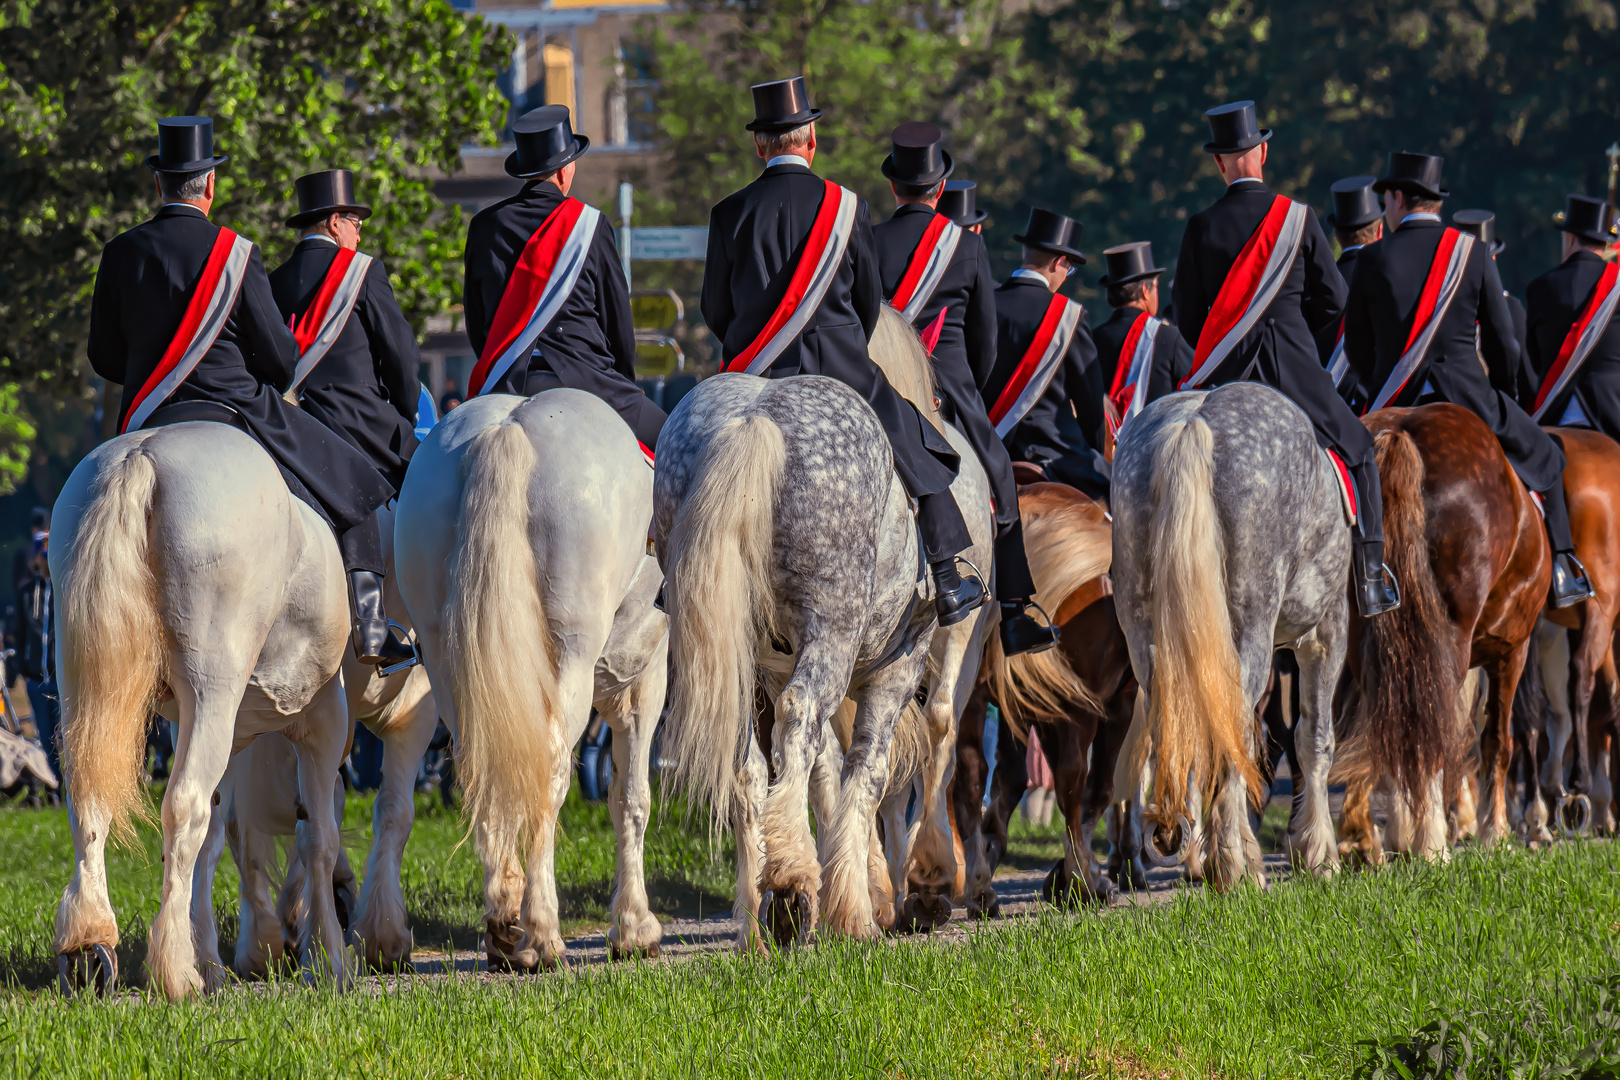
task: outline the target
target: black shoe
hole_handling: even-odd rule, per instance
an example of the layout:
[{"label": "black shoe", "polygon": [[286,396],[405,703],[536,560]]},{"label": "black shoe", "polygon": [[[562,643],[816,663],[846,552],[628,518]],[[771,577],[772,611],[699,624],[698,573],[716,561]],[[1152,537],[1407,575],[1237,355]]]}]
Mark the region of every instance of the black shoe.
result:
[{"label": "black shoe", "polygon": [[419,657],[414,645],[396,624],[387,619],[382,602],[383,580],[381,575],[368,571],[349,571],[348,580],[353,623],[351,638],[356,657],[361,663],[385,667],[384,675],[418,663]]},{"label": "black shoe", "polygon": [[1001,603],[1000,641],[1004,655],[1009,657],[1025,653],[1037,653],[1049,650],[1059,643],[1059,631],[1055,626],[1039,624],[1027,611],[1028,601],[1012,601]]},{"label": "black shoe", "polygon": [[988,598],[983,583],[976,577],[963,578],[959,575],[953,559],[934,564],[931,568],[936,589],[935,609],[939,627],[948,627],[963,621]]},{"label": "black shoe", "polygon": [[1401,595],[1393,574],[1385,563],[1380,562],[1373,574],[1360,573],[1356,574],[1355,593],[1358,610],[1362,618],[1368,618],[1399,608],[1401,601]]},{"label": "black shoe", "polygon": [[1584,566],[1572,552],[1565,552],[1554,555],[1551,592],[1553,608],[1565,608],[1594,597],[1595,593]]}]

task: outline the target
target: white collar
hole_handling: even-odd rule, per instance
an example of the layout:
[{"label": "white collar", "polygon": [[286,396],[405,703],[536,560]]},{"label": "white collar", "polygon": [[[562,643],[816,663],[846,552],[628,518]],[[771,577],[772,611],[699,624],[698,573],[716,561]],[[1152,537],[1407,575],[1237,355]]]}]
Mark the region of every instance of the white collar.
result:
[{"label": "white collar", "polygon": [[1415,212],[1408,214],[1401,219],[1400,225],[1415,221],[1427,221],[1440,222],[1441,218],[1439,214],[1430,212]]},{"label": "white collar", "polygon": [[1362,244],[1357,244],[1344,247],[1341,250],[1341,255],[1350,253],[1361,249],[1366,245]]},{"label": "white collar", "polygon": [[766,165],[767,169],[779,166],[790,165],[809,169],[810,165],[803,157],[793,154],[784,154],[770,158]]},{"label": "white collar", "polygon": [[315,233],[301,239],[300,243],[310,240],[317,240],[338,246],[338,242],[325,234]]},{"label": "white collar", "polygon": [[1036,270],[1021,267],[1011,272],[1009,279],[1020,278],[1035,281],[1050,290],[1050,281],[1047,277]]},{"label": "white collar", "polygon": [[166,202],[162,204],[162,208],[175,207],[182,207],[191,209],[202,214],[206,217],[207,215],[201,208],[192,203],[179,201],[173,202]]},{"label": "white collar", "polygon": [[1251,182],[1264,185],[1263,179],[1256,177],[1239,177],[1227,183],[1229,188],[1237,184],[1247,182]]}]

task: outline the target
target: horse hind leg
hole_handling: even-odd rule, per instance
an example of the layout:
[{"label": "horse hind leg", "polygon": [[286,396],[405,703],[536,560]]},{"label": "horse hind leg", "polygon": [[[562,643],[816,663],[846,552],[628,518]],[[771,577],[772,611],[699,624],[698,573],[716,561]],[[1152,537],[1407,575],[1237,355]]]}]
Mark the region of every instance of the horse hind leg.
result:
[{"label": "horse hind leg", "polygon": [[768,785],[768,768],[758,739],[751,734],[748,739],[744,760],[738,772],[735,801],[731,813],[731,824],[737,847],[737,879],[733,915],[740,927],[737,944],[739,951],[747,953],[761,952],[766,948],[760,918],[765,851],[761,822]]},{"label": "horse hind leg", "polygon": [[1489,694],[1485,723],[1481,738],[1481,772],[1485,780],[1484,804],[1485,808],[1480,836],[1482,845],[1491,846],[1512,835],[1508,824],[1507,791],[1513,747],[1512,708],[1518,682],[1527,658],[1529,638],[1509,655],[1495,663],[1487,673]]},{"label": "horse hind leg", "polygon": [[651,657],[641,675],[623,693],[598,703],[598,708],[613,731],[612,748],[614,768],[609,791],[610,809],[618,839],[618,862],[615,888],[610,907],[609,949],[614,957],[638,955],[658,956],[663,930],[648,901],[645,880],[644,853],[645,832],[653,810],[649,776],[652,735],[663,708],[668,671],[661,652]]},{"label": "horse hind leg", "polygon": [[214,911],[213,884],[217,867],[225,846],[225,811],[221,804],[221,794],[216,790],[211,799],[212,806],[206,836],[199,854],[192,886],[191,917],[195,943],[201,955],[200,960],[205,992],[213,993],[225,985],[229,973],[219,954],[219,933]]},{"label": "horse hind leg", "polygon": [[1218,893],[1237,887],[1247,876],[1263,887],[1265,883],[1258,844],[1249,821],[1248,802],[1248,788],[1242,773],[1236,766],[1228,763],[1222,780],[1216,787],[1210,811],[1210,857],[1205,871],[1207,884]]},{"label": "horse hind leg", "polygon": [[1298,809],[1289,825],[1288,847],[1294,865],[1325,876],[1339,869],[1339,857],[1329,801],[1328,781],[1335,750],[1332,702],[1345,651],[1345,629],[1342,609],[1331,625],[1319,625],[1306,640],[1295,647],[1300,679],[1299,710],[1293,737],[1296,774],[1303,777],[1302,791],[1296,793]]},{"label": "horse hind leg", "polygon": [[297,751],[299,802],[308,809],[295,834],[295,842],[304,870],[304,919],[298,935],[298,954],[302,968],[317,980],[330,980],[339,988],[347,988],[351,977],[349,958],[334,891],[341,851],[339,824],[334,814],[334,783],[349,738],[349,720],[341,676],[334,676],[304,710],[301,737],[292,740]]}]

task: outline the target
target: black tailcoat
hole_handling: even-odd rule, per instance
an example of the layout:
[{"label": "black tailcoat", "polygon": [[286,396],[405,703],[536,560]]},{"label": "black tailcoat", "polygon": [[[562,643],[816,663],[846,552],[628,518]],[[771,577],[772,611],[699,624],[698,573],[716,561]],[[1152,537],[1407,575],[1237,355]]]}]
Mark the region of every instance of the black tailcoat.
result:
[{"label": "black tailcoat", "polygon": [[[362,522],[395,491],[364,455],[325,425],[280,396],[294,375],[298,345],[279,314],[259,253],[255,247],[233,312],[214,344],[168,401],[214,401],[233,407],[281,469],[292,491],[322,512],[340,532]],[[105,248],[97,274],[88,341],[88,357],[97,375],[124,386],[119,419],[127,415],[136,394],[159,362],[176,333],[219,231],[198,208],[174,203],[159,210],[153,219],[114,238]]]},{"label": "black tailcoat", "polygon": [[[1093,448],[1100,444],[1103,421],[1102,398],[1105,392],[1097,363],[1097,350],[1082,314],[1063,360],[1043,395],[1003,441],[1012,459],[1041,465],[1051,477],[1095,495],[1106,495],[1110,474]],[[996,290],[997,360],[988,380],[980,387],[983,400],[992,405],[998,400],[1034,339],[1053,296],[1044,282],[1014,275]]]},{"label": "black tailcoat", "polygon": [[[914,497],[948,491],[960,459],[946,439],[895,391],[870,358],[867,344],[876,327],[883,296],[868,207],[861,201],[841,267],[799,338],[787,346],[765,374],[773,378],[809,373],[831,377],[851,387],[870,403],[889,437],[900,478]],[[801,163],[769,166],[757,180],[720,202],[712,209],[701,302],[704,319],[721,342],[726,362],[745,351],[770,319],[786,290],[826,192],[825,183]]]},{"label": "black tailcoat", "polygon": [[[1545,491],[1559,481],[1565,461],[1561,450],[1500,387],[1514,385],[1521,356],[1496,266],[1485,245],[1475,244],[1465,267],[1461,286],[1436,332],[1426,357],[1390,405],[1401,406],[1431,399],[1450,401],[1474,412],[1492,428],[1515,470],[1533,490]],[[1346,309],[1345,326],[1346,355],[1365,386],[1376,396],[1405,349],[1418,301],[1443,233],[1443,224],[1430,219],[1407,222],[1361,253]]]},{"label": "black tailcoat", "polygon": [[[366,455],[396,490],[401,486],[407,466],[417,444],[414,432],[419,394],[420,352],[413,332],[399,308],[380,258],[371,260],[356,304],[335,341],[299,388],[301,408],[330,427]],[[313,302],[340,248],[322,237],[302,240],[286,262],[270,275],[272,291],[283,321],[303,315]]]},{"label": "black tailcoat", "polygon": [[[1594,253],[1579,250],[1568,259],[1531,283],[1527,291],[1527,321],[1530,362],[1536,373],[1526,405],[1533,403],[1540,376],[1551,368],[1568,333],[1591,298],[1607,263]],[[1593,428],[1620,440],[1620,315],[1615,316],[1577,373],[1543,416],[1543,423],[1557,425],[1572,398],[1576,397]]]},{"label": "black tailcoat", "polygon": [[[1337,330],[1346,295],[1344,282],[1333,261],[1329,244],[1314,214],[1307,214],[1299,251],[1283,285],[1264,314],[1213,375],[1202,383],[1204,389],[1249,377],[1279,390],[1311,417],[1320,444],[1332,447],[1350,467],[1370,459],[1373,440],[1337,392],[1325,368],[1318,341]],[[1174,313],[1183,336],[1195,349],[1210,309],[1234,262],[1270,209],[1275,195],[1262,182],[1238,181],[1215,204],[1190,219],[1182,241],[1173,288]]]},{"label": "black tailcoat", "polygon": [[[528,367],[516,362],[498,383],[485,391],[525,395],[559,384],[602,397],[642,438],[648,401],[634,379],[635,340],[628,290],[612,229],[605,216],[600,219],[583,270],[570,296],[540,335]],[[465,250],[464,304],[467,332],[474,349],[481,354],[512,271],[533,234],[566,197],[550,181],[531,181],[516,195],[479,211],[470,224]],[[552,372],[556,379],[529,376]]]},{"label": "black tailcoat", "polygon": [[[1175,326],[1165,322],[1155,334],[1152,364],[1146,386],[1137,388],[1139,393],[1145,391],[1144,405],[1175,391],[1177,385],[1191,372],[1194,352]],[[1111,388],[1120,364],[1129,362],[1129,358],[1121,356],[1121,351],[1132,326],[1142,312],[1135,307],[1113,309],[1109,318],[1091,330],[1098,356],[1099,375],[1104,394]]]},{"label": "black tailcoat", "polygon": [[[991,425],[978,386],[994,365],[996,354],[996,312],[987,251],[981,237],[964,229],[949,265],[914,326],[920,333],[945,312],[945,320],[932,355],[932,364],[946,419],[956,423],[966,436],[989,476],[999,524],[1004,526],[1018,520],[1016,485],[1007,451]],[[891,220],[872,226],[884,298],[892,298],[935,211],[921,203],[901,206]]]}]

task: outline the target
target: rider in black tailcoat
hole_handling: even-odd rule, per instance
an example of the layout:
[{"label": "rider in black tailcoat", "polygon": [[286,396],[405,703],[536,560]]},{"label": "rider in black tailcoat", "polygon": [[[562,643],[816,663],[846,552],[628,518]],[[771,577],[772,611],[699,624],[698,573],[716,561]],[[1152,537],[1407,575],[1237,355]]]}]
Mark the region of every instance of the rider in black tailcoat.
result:
[{"label": "rider in black tailcoat", "polygon": [[[539,335],[528,364],[516,363],[498,380],[479,391],[529,395],[565,386],[593,393],[615,409],[648,450],[653,450],[666,416],[634,382],[635,339],[627,284],[611,226],[605,216],[597,224],[580,276],[567,300]],[[508,174],[528,181],[517,194],[480,211],[470,222],[464,256],[464,307],[468,337],[481,355],[512,272],[532,236],[567,197],[575,174],[575,161],[590,146],[587,137],[572,133],[568,108],[550,104],[524,114],[513,124],[514,151],[504,163]]]},{"label": "rider in black tailcoat", "polygon": [[[1465,263],[1460,286],[1419,365],[1386,405],[1403,406],[1439,400],[1458,404],[1479,416],[1496,435],[1511,465],[1528,487],[1542,495],[1546,526],[1554,553],[1553,605],[1566,606],[1591,595],[1590,584],[1575,557],[1561,479],[1565,461],[1561,446],[1538,427],[1502,387],[1513,387],[1521,357],[1501,283],[1487,245],[1475,244]],[[1375,187],[1386,195],[1386,234],[1378,244],[1366,249],[1359,260],[1345,315],[1345,351],[1364,383],[1377,396],[1406,350],[1420,296],[1446,229],[1438,213],[1447,192],[1441,185],[1442,158],[1422,154],[1392,153],[1388,174]]]},{"label": "rider in black tailcoat", "polygon": [[[982,582],[960,578],[954,557],[972,544],[965,523],[949,491],[960,459],[946,439],[894,390],[867,352],[883,300],[869,211],[863,199],[855,211],[853,229],[833,280],[806,325],[761,374],[773,378],[816,373],[843,382],[870,403],[890,440],[897,472],[908,492],[918,500],[918,526],[937,589],[936,609],[942,626],[961,621],[985,600]],[[828,189],[810,168],[816,150],[815,121],[822,112],[809,106],[802,76],[752,87],[756,118],[747,126],[767,167],[760,177],[712,209],[701,302],[704,319],[722,343],[723,364],[746,352],[780,306]]]},{"label": "rider in black tailcoat", "polygon": [[[1331,187],[1334,209],[1327,218],[1341,249],[1336,265],[1348,288],[1353,279],[1355,267],[1361,251],[1383,237],[1383,210],[1378,195],[1372,188],[1378,177],[1371,175],[1359,175],[1335,182]],[[1353,366],[1346,363],[1336,382],[1340,393],[1358,414],[1370,397],[1370,392],[1360,381]],[[1319,339],[1319,352],[1330,364],[1335,351],[1342,357],[1342,318],[1337,326],[1331,326]]]},{"label": "rider in black tailcoat", "polygon": [[[1489,369],[1493,384],[1528,410],[1528,401],[1533,399],[1533,387],[1536,383],[1535,375],[1528,365],[1527,323],[1525,311],[1518,299],[1504,289],[1502,295],[1507,308],[1513,337],[1519,348],[1520,361],[1516,370],[1510,374],[1498,368]],[[1482,209],[1459,210],[1452,215],[1453,227],[1474,236],[1487,250],[1494,263],[1507,244],[1497,237],[1494,212]],[[1478,347],[1482,336],[1476,333],[1476,352],[1482,365],[1486,362]]]},{"label": "rider in black tailcoat", "polygon": [[[1156,318],[1160,313],[1160,292],[1157,281],[1164,268],[1154,266],[1150,241],[1139,241],[1104,250],[1107,274],[1097,282],[1105,287],[1112,312],[1109,318],[1091,330],[1097,351],[1099,375],[1106,392],[1113,385],[1120,364],[1130,361],[1120,355],[1134,324],[1143,313]],[[1137,392],[1146,392],[1144,405],[1175,391],[1177,385],[1192,369],[1193,351],[1175,326],[1165,322],[1153,337],[1153,353],[1147,385],[1137,387]]]},{"label": "rider in black tailcoat", "polygon": [[[943,416],[963,432],[987,473],[996,510],[995,590],[1002,607],[1000,633],[1005,656],[1055,646],[1056,631],[1035,622],[1026,611],[1035,589],[1024,548],[1016,486],[1008,453],[989,420],[977,386],[995,362],[996,320],[988,253],[980,236],[963,229],[940,278],[912,322],[927,344],[932,339],[931,360]],[[892,154],[881,164],[899,205],[891,220],[872,226],[884,298],[893,301],[923,239],[938,216],[936,206],[954,162],[941,145],[942,131],[930,123],[907,123],[894,130]]]},{"label": "rider in black tailcoat", "polygon": [[[144,429],[192,419],[218,420],[239,427],[261,444],[279,467],[292,493],[313,506],[334,528],[349,580],[356,652],[363,662],[380,663],[391,657],[382,651],[390,636],[381,605],[381,552],[377,545],[374,513],[395,491],[364,455],[319,421],[284,400],[281,392],[291,382],[298,355],[297,343],[280,316],[258,252],[254,248],[229,321],[193,371],[144,423]],[[175,338],[221,229],[208,219],[214,196],[214,169],[228,158],[213,155],[212,120],[200,117],[174,117],[159,121],[159,154],[148,159],[163,205],[151,220],[116,236],[102,252],[91,310],[87,357],[98,376],[124,386],[119,416],[121,429],[140,391]]]},{"label": "rider in black tailcoat", "polygon": [[[1563,221],[1558,227],[1564,232],[1562,263],[1530,283],[1527,292],[1530,362],[1539,376],[1544,378],[1559,354],[1567,334],[1590,303],[1599,280],[1609,264],[1604,257],[1617,235],[1613,208],[1604,200],[1569,194]],[[1541,415],[1546,425],[1590,427],[1620,440],[1620,317],[1613,317],[1579,370]],[[1533,385],[1528,397],[1521,399],[1527,407],[1533,403],[1540,385]]]},{"label": "rider in black tailcoat", "polygon": [[[1044,393],[1002,439],[1012,459],[1037,464],[1050,479],[1071,485],[1092,497],[1107,500],[1112,470],[1095,448],[1100,447],[1104,429],[1102,399],[1106,390],[1097,367],[1097,351],[1089,328],[1082,316]],[[1082,226],[1069,217],[1033,207],[1024,233],[1013,238],[1024,246],[1022,263],[996,291],[997,340],[995,365],[980,388],[982,398],[993,410],[1028,351],[1056,294],[1075,265],[1084,265],[1086,256],[1076,247]]]},{"label": "rider in black tailcoat", "polygon": [[[1213,374],[1201,381],[1203,389],[1250,378],[1281,391],[1310,417],[1319,443],[1335,452],[1354,479],[1359,511],[1353,538],[1351,575],[1358,608],[1367,617],[1399,606],[1399,593],[1383,560],[1381,493],[1371,436],[1338,393],[1326,370],[1318,343],[1338,326],[1346,289],[1315,213],[1307,213],[1297,253],[1280,288],[1259,319]],[[1271,209],[1275,198],[1262,177],[1271,130],[1259,130],[1253,101],[1222,105],[1206,113],[1213,138],[1203,148],[1212,155],[1228,189],[1222,199],[1190,219],[1182,242],[1173,289],[1176,324],[1196,353],[1211,307],[1234,264]]]}]

